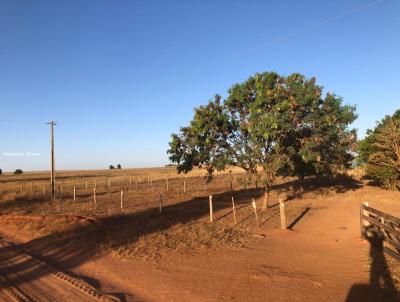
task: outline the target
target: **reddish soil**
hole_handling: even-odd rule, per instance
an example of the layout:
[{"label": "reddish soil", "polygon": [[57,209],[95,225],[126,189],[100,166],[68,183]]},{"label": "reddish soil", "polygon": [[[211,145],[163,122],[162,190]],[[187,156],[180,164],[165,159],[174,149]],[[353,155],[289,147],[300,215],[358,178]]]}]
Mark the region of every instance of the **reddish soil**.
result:
[{"label": "reddish soil", "polygon": [[[70,241],[61,246],[46,246],[40,239],[33,240],[28,231],[21,229],[0,219],[1,232],[13,236],[20,246],[42,256],[56,266],[72,272],[103,291],[115,294],[125,301],[349,301],[398,301],[399,264],[369,245],[367,241],[360,239],[359,209],[361,201],[369,201],[369,205],[400,217],[400,194],[358,183],[328,188],[317,188],[293,197],[287,192],[286,211],[289,230],[280,230],[276,199],[281,192],[278,185],[273,195],[267,214],[261,214],[261,228],[244,228],[251,234],[244,243],[229,245],[215,241],[211,247],[191,245],[180,237],[189,233],[172,232],[164,239],[173,241],[175,236],[189,245],[189,249],[158,249],[156,257],[135,256],[124,259],[92,249],[70,249]],[[232,217],[229,209],[222,207],[215,212],[217,220],[214,225],[231,223]],[[250,215],[241,214],[247,226],[255,225],[251,207],[243,207],[242,211]],[[197,215],[206,226],[207,212],[201,211]],[[184,219],[164,228],[173,229],[177,223],[190,224],[190,220]],[[156,237],[148,243],[152,249],[158,247],[153,241],[162,237]],[[195,227],[191,232],[202,232],[210,229]],[[151,236],[160,229],[152,228],[145,233]],[[201,240],[202,236],[198,234],[190,240]],[[262,196],[256,200],[261,205]],[[150,217],[144,216],[144,221]],[[84,224],[92,225],[90,221]],[[190,207],[189,201],[185,206]]]}]

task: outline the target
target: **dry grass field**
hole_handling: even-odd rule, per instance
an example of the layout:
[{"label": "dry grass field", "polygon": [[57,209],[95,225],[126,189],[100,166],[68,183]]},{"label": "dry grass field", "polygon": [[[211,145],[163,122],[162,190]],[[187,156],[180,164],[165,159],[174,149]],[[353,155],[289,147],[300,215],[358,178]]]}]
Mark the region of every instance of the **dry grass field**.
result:
[{"label": "dry grass field", "polygon": [[[20,248],[49,261],[64,270],[91,280],[95,286],[114,292],[123,292],[121,301],[261,301],[269,296],[274,296],[276,301],[288,301],[291,292],[298,292],[299,301],[357,301],[345,298],[353,289],[352,284],[368,281],[368,273],[373,270],[390,275],[391,284],[382,284],[381,290],[372,294],[370,285],[361,288],[372,298],[379,296],[382,301],[390,301],[396,294],[400,279],[398,263],[389,258],[377,266],[368,252],[368,242],[359,238],[359,203],[366,200],[378,208],[399,217],[398,194],[370,186],[358,177],[341,177],[333,184],[317,183],[311,178],[302,189],[294,179],[279,179],[272,192],[267,212],[259,211],[265,194],[252,183],[244,182],[244,174],[239,170],[226,171],[206,180],[204,170],[196,170],[187,175],[177,175],[174,167],[165,168],[99,171],[59,172],[57,179],[57,198],[50,201],[48,187],[48,173],[42,172],[0,176],[0,231],[19,244]],[[284,199],[287,230],[280,230],[281,225],[278,199]],[[209,220],[209,195],[213,195],[213,223]],[[259,223],[258,228],[252,202],[254,197]],[[232,197],[234,198],[236,222],[233,214]],[[73,187],[77,196],[73,199]],[[163,208],[160,214],[160,199]]]}]

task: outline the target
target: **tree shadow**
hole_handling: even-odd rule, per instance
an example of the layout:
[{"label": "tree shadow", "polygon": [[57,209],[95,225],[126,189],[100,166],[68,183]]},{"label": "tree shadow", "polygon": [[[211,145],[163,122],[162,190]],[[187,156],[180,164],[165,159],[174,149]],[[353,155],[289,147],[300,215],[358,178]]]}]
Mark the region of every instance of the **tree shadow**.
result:
[{"label": "tree shadow", "polygon": [[383,302],[387,301],[389,302],[400,301],[400,292],[395,286],[384,254],[383,235],[372,226],[367,226],[364,232],[365,238],[369,241],[370,247],[369,255],[371,263],[370,266],[370,277],[369,284],[354,284],[350,290],[346,299],[346,302],[382,301]]},{"label": "tree shadow", "polygon": [[[345,174],[338,174],[335,178],[325,177],[311,177],[305,178],[303,182],[296,179],[286,182],[279,184],[274,185],[273,189],[277,191],[282,194],[286,194],[286,200],[289,201],[294,199],[303,197],[305,194],[326,195],[331,191],[333,191],[336,193],[345,193],[349,191],[354,191],[363,187],[363,183],[352,176]],[[273,207],[279,204],[274,204],[270,206]]]}]

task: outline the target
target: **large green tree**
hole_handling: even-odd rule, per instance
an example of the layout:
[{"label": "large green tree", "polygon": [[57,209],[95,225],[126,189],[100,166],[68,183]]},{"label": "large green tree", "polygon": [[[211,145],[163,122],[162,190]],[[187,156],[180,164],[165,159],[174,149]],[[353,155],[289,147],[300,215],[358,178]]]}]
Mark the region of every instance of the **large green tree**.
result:
[{"label": "large green tree", "polygon": [[348,126],[356,117],[354,107],[342,105],[342,99],[330,93],[322,99],[322,87],[317,85],[315,78],[307,79],[298,73],[285,77],[281,76],[273,71],[254,75],[244,82],[233,85],[224,101],[218,96],[206,105],[195,109],[195,115],[189,126],[181,128],[180,134],[172,134],[169,152],[171,161],[178,163],[178,171],[188,172],[195,166],[206,166],[210,174],[214,168],[223,169],[228,165],[239,166],[263,185],[268,196],[278,174],[295,175],[301,178],[310,174],[330,174],[341,168],[347,167],[352,160],[351,147],[355,140],[355,132],[348,130]]}]

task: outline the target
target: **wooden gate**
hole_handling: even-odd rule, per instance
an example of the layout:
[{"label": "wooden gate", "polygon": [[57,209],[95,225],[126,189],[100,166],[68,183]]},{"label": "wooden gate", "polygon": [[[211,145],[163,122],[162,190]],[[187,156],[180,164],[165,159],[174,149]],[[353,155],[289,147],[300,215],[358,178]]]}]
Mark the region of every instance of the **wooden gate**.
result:
[{"label": "wooden gate", "polygon": [[370,240],[377,237],[383,245],[384,251],[391,256],[400,261],[400,219],[388,214],[368,206],[367,202],[361,203],[360,212],[360,218],[361,238]]}]

